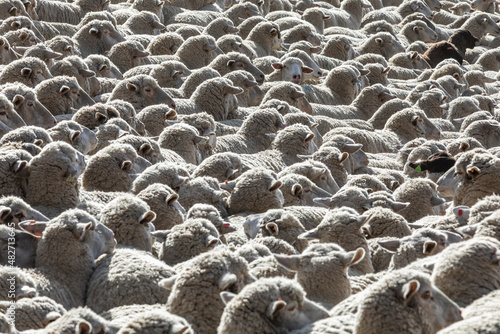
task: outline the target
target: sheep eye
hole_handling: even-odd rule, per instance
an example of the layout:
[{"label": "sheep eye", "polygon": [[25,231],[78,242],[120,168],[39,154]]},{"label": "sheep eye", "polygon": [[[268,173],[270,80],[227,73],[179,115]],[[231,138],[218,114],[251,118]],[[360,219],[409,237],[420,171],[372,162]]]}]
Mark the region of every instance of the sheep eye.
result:
[{"label": "sheep eye", "polygon": [[33,105],[33,103],[31,102],[27,102],[27,105],[30,107],[34,106]]},{"label": "sheep eye", "polygon": [[16,215],[15,213],[15,217],[18,218],[22,218],[25,216],[21,213],[17,213]]},{"label": "sheep eye", "polygon": [[151,89],[149,88],[145,88],[145,91],[149,93],[150,91],[151,93]]},{"label": "sheep eye", "polygon": [[295,306],[293,306],[289,308],[288,307],[287,311],[291,312],[295,310]]},{"label": "sheep eye", "polygon": [[427,300],[431,298],[431,294],[430,291],[424,291],[426,292],[422,293],[421,297],[423,298],[421,299]]}]

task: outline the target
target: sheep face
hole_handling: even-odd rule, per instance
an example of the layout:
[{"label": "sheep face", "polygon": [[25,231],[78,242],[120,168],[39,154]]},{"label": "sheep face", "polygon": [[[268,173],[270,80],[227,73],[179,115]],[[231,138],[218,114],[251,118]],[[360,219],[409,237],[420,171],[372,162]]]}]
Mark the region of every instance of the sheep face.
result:
[{"label": "sheep face", "polygon": [[243,43],[243,39],[239,36],[233,35],[225,35],[217,40],[217,44],[218,48],[222,50],[223,52],[227,54],[231,52],[237,52],[245,55],[251,60],[257,57],[253,50]]},{"label": "sheep face", "polygon": [[172,99],[158,84],[152,77],[144,75],[139,75],[134,77],[124,80],[123,84],[117,86],[113,91],[110,99],[123,99],[128,102],[130,102],[138,111],[150,105],[161,104],[168,104],[173,109],[175,109],[175,104]]},{"label": "sheep face", "polygon": [[71,103],[72,107],[77,110],[85,106],[90,106],[95,103],[91,97],[84,91],[75,79],[72,79],[67,82],[67,85],[61,86],[59,92],[63,98],[68,99]]},{"label": "sheep face", "polygon": [[240,55],[241,54],[236,55],[235,53],[231,53],[227,55],[233,59],[228,60],[227,65],[231,71],[244,70],[248,72],[255,78],[258,83],[262,83],[264,80],[264,76],[263,72],[253,65],[248,57]]},{"label": "sheep face", "polygon": [[37,211],[31,208],[29,205],[19,198],[15,197],[3,197],[0,204],[5,210],[0,209],[1,214],[0,219],[0,223],[5,224],[14,223],[18,229],[18,223],[27,220],[48,221],[49,219]]},{"label": "sheep face", "polygon": [[303,72],[308,73],[312,72],[313,70],[307,67],[305,67],[301,60],[297,58],[287,58],[284,62],[280,63],[273,63],[272,65],[275,70],[281,71],[281,81],[287,81],[292,82],[296,84],[301,84],[303,77]]},{"label": "sheep face", "polygon": [[[27,125],[34,125],[39,126],[45,128],[50,128],[56,124],[56,120],[49,110],[39,102],[35,94],[31,91],[26,91],[25,94],[14,94],[12,102],[16,111],[23,119]],[[22,93],[21,91],[18,93]]]},{"label": "sheep face", "polygon": [[496,22],[486,13],[482,13],[474,16],[473,17],[477,23],[478,24],[484,29],[485,34],[487,33],[491,34],[495,36],[500,34],[500,28]]},{"label": "sheep face", "polygon": [[12,49],[8,41],[4,37],[0,37],[0,64],[2,65],[6,65],[19,58],[17,53]]},{"label": "sheep face", "polygon": [[331,208],[340,207],[345,206],[353,209],[359,212],[360,214],[370,209],[372,204],[370,199],[366,190],[361,188],[355,187],[342,188],[342,189],[330,198],[318,198],[314,199],[315,203]]},{"label": "sheep face", "polygon": [[434,30],[428,27],[426,23],[422,21],[416,21],[418,22],[414,22],[411,26],[411,28],[413,32],[416,36],[416,40],[419,40],[424,42],[425,43],[432,43],[436,42],[438,37]]},{"label": "sheep face", "polygon": [[25,123],[15,110],[11,102],[4,96],[0,96],[0,122],[13,129],[19,128],[25,125]]}]

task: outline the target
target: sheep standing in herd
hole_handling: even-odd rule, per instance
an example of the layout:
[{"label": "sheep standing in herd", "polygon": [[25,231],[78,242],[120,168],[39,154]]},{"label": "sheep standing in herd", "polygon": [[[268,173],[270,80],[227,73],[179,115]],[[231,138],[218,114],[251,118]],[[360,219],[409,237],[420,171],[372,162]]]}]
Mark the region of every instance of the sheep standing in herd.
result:
[{"label": "sheep standing in herd", "polygon": [[75,0],[0,0],[0,333],[226,334],[387,333],[498,333],[500,319],[500,115],[496,110],[500,100],[500,51],[500,11],[494,0],[211,0]]}]

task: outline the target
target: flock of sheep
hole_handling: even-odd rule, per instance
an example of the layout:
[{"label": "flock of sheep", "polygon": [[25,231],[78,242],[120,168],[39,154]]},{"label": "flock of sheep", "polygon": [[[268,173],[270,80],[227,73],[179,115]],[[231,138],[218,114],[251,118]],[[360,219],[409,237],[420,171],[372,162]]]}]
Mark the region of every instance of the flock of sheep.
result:
[{"label": "flock of sheep", "polygon": [[500,26],[496,0],[323,0],[128,0],[58,0],[0,0],[0,333],[87,334],[245,334],[396,333],[425,334],[499,333],[500,321],[500,117],[495,105],[500,98]]}]

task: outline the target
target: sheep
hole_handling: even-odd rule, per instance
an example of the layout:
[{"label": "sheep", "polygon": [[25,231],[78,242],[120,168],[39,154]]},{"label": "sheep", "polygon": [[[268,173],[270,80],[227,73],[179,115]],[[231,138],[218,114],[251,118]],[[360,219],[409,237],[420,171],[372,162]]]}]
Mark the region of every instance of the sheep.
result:
[{"label": "sheep", "polygon": [[[42,329],[65,314],[66,310],[60,304],[55,302],[51,299],[46,297],[36,297],[32,298],[22,298],[12,305],[11,310],[15,312],[16,315],[15,320],[15,325],[16,329],[22,331],[38,329]],[[7,305],[0,305],[0,308],[7,308]]]},{"label": "sheep", "polygon": [[207,145],[208,141],[206,138],[198,135],[198,131],[192,126],[180,123],[165,128],[160,135],[158,143],[161,148],[172,150],[182,157],[187,162],[197,165],[203,160],[200,152],[200,145]]},{"label": "sheep", "polygon": [[164,91],[163,91],[154,78],[148,75],[138,75],[122,80],[113,90],[108,101],[118,100],[116,99],[123,100],[132,104],[136,110],[140,110],[150,105],[159,104],[166,104],[175,110],[175,104],[171,97]]},{"label": "sheep", "polygon": [[[357,263],[362,260],[365,254],[365,250],[361,248],[351,252],[347,252],[336,244],[332,243],[322,243],[320,244],[314,244],[305,249],[302,254],[285,256],[276,254],[274,256],[278,263],[289,270],[296,272],[296,279],[304,289],[308,296],[312,301],[320,303],[323,307],[330,309],[341,301],[349,297],[351,291],[351,287],[349,279],[347,275],[347,268]],[[317,289],[319,277],[324,276],[320,284],[329,288],[327,289]],[[334,280],[334,286],[327,283]]]},{"label": "sheep", "polygon": [[227,34],[237,33],[238,29],[234,26],[232,21],[225,17],[221,17],[216,19],[206,26],[202,33],[205,34],[210,35],[217,40],[221,37]]},{"label": "sheep", "polygon": [[435,183],[429,180],[419,178],[411,181],[413,182],[405,182],[394,192],[394,197],[397,201],[410,203],[408,207],[398,212],[400,214],[409,222],[413,222],[427,215],[436,214],[440,214],[445,200],[438,195]]},{"label": "sheep", "polygon": [[179,196],[179,203],[185,208],[189,210],[194,204],[200,203],[213,205],[218,209],[222,217],[227,217],[227,208],[226,197],[228,196],[227,191],[221,190],[216,178],[206,177],[200,177],[194,178],[188,181],[182,186],[178,192]]},{"label": "sheep", "polygon": [[283,195],[279,189],[283,183],[277,180],[275,174],[265,169],[257,168],[244,173],[234,181],[224,186],[232,188],[229,198],[227,200],[230,215],[242,212],[249,212],[258,213],[267,211],[269,209],[277,209],[283,207]]},{"label": "sheep", "polygon": [[22,127],[27,125],[24,121],[14,109],[13,105],[6,96],[0,94],[0,121],[8,127],[12,129],[16,129]]},{"label": "sheep", "polygon": [[44,61],[49,69],[54,65],[54,63],[53,59],[61,57],[62,55],[61,53],[55,52],[48,47],[44,44],[41,43],[30,47],[26,49],[23,56],[26,57],[35,57],[40,59]]},{"label": "sheep", "polygon": [[172,109],[165,105],[154,105],[144,108],[137,116],[138,120],[144,123],[146,131],[152,136],[159,136],[163,130],[167,125],[167,120],[172,120],[176,118],[176,112]]},{"label": "sheep", "polygon": [[[38,244],[36,259],[36,268],[29,273],[36,279],[37,289],[40,295],[50,297],[67,309],[74,307],[83,306],[86,286],[94,268],[94,259],[102,254],[93,253],[92,247],[100,248],[97,244],[106,242],[97,234],[95,218],[80,210],[69,210],[52,220],[46,227]],[[20,228],[30,231],[35,226],[26,222],[20,222]],[[79,272],[78,279],[70,278],[75,271]],[[64,257],[56,256],[64,251]]]},{"label": "sheep", "polygon": [[109,2],[92,0],[90,1],[79,1],[73,4],[62,4],[48,3],[45,1],[39,1],[36,7],[36,13],[38,16],[40,21],[57,22],[62,22],[77,25],[86,13],[92,11],[98,11],[107,10]]},{"label": "sheep", "polygon": [[[498,282],[498,267],[495,265],[498,261],[496,254],[499,246],[498,240],[486,237],[482,237],[469,240],[447,247],[437,259],[432,275],[433,283],[451,298],[460,306],[464,307],[471,303],[476,299],[496,289]],[[449,284],[450,280],[461,283],[463,288],[457,289],[450,289]],[[458,260],[462,265],[459,273],[454,267]],[[475,259],[468,261],[465,259]]]},{"label": "sheep", "polygon": [[474,36],[470,31],[463,29],[452,34],[446,42],[439,42],[431,46],[422,56],[429,64],[433,69],[443,60],[449,58],[456,59],[461,65],[467,48],[473,49],[479,37]]},{"label": "sheep", "polygon": [[32,57],[28,57],[13,61],[2,70],[0,74],[0,79],[2,83],[14,83],[16,82],[24,84],[29,87],[33,88],[44,80],[52,78],[52,77],[45,63],[40,59]]},{"label": "sheep", "polygon": [[193,334],[191,326],[184,318],[160,311],[149,311],[149,312],[136,316],[126,322],[120,329],[120,333],[127,334],[134,334],[144,332],[153,333],[166,333],[173,334],[180,333]]},{"label": "sheep", "polygon": [[1,37],[0,40],[0,46],[2,47],[2,51],[0,53],[0,65],[7,65],[13,61],[19,58],[19,55],[13,50],[9,44],[9,43],[5,38]]},{"label": "sheep", "polygon": [[208,66],[218,71],[221,76],[223,76],[230,72],[237,70],[244,70],[252,74],[258,83],[262,83],[264,80],[264,74],[258,69],[254,66],[249,58],[243,54],[235,52],[230,52],[230,53],[217,56]]},{"label": "sheep", "polygon": [[77,79],[67,76],[59,76],[42,82],[35,87],[35,92],[39,101],[54,115],[72,114],[74,109],[78,109],[84,106],[93,105],[94,101],[83,89],[78,83]]},{"label": "sheep", "polygon": [[372,84],[372,85],[363,89],[360,93],[352,102],[350,106],[332,106],[313,108],[313,115],[322,115],[331,117],[337,119],[357,119],[366,120],[370,119],[377,110],[385,103],[395,98],[391,91],[380,84]]},{"label": "sheep", "polygon": [[296,163],[288,167],[279,173],[278,177],[280,177],[289,173],[294,173],[305,176],[319,187],[331,194],[334,194],[339,191],[340,188],[333,178],[332,174],[326,165],[318,161],[310,160],[300,163]]},{"label": "sheep", "polygon": [[5,39],[9,42],[9,45],[15,49],[19,47],[29,47],[41,42],[41,40],[37,37],[33,31],[26,28],[21,28],[21,29],[13,31],[8,32],[3,35]]},{"label": "sheep", "polygon": [[371,36],[364,41],[357,49],[358,52],[362,54],[365,53],[373,53],[381,55],[387,60],[399,52],[403,52],[404,48],[396,38],[389,33],[385,32],[380,32]]},{"label": "sheep", "polygon": [[92,54],[104,54],[104,52],[109,50],[117,43],[125,41],[124,37],[120,34],[110,22],[97,20],[93,20],[81,27],[73,37],[77,47],[81,51],[82,57],[86,57]]},{"label": "sheep", "polygon": [[120,115],[116,108],[111,105],[107,105],[100,103],[89,106],[81,107],[77,112],[73,114],[72,119],[74,121],[81,125],[86,127],[92,130],[94,130],[103,124],[114,118],[118,119]]},{"label": "sheep", "polygon": [[[31,30],[35,33],[38,38],[43,39],[43,38],[39,30],[34,26],[34,22],[28,17],[24,16],[11,16],[2,21],[0,25],[0,32],[5,33],[9,31],[18,30],[24,28]],[[34,21],[38,19],[33,19]]]},{"label": "sheep", "polygon": [[110,50],[108,51],[107,56],[113,64],[115,64],[122,73],[124,73],[129,70],[144,63],[143,58],[149,56],[149,52],[146,52],[143,47],[139,42],[135,41],[125,41],[116,44],[112,46]]},{"label": "sheep", "polygon": [[[126,248],[118,248],[111,254],[99,260],[95,270],[89,282],[86,297],[86,304],[96,312],[100,313],[119,306],[138,304],[147,304],[166,303],[170,292],[162,288],[158,284],[162,279],[169,278],[175,274],[174,270],[161,261],[155,258],[150,254],[143,251]],[[122,284],[126,284],[127,288],[127,294],[118,294],[122,288]],[[130,274],[123,275],[124,271]]]},{"label": "sheep", "polygon": [[147,47],[147,51],[154,55],[171,55],[175,54],[182,44],[183,44],[184,40],[179,34],[175,33],[167,32],[157,36],[153,38]]},{"label": "sheep", "polygon": [[97,143],[97,138],[95,133],[73,121],[64,121],[59,123],[48,131],[52,139],[56,141],[63,141],[71,145],[82,154],[86,155],[96,147]]},{"label": "sheep", "polygon": [[[302,234],[299,238],[308,240],[319,239],[320,243],[331,242],[336,243],[348,251],[355,250],[360,247],[364,249],[366,254],[370,254],[367,242],[360,230],[367,220],[367,216],[357,215],[354,209],[346,208],[331,210],[326,214],[322,221],[317,227]],[[355,275],[363,275],[374,271],[370,257],[367,256],[357,264],[350,268],[350,272]]]},{"label": "sheep", "polygon": [[287,83],[283,82],[277,84],[267,91],[261,103],[264,104],[273,99],[280,100],[286,102],[291,106],[295,107],[308,114],[312,114],[312,107],[306,97],[305,98],[306,94],[302,90],[300,86],[292,83]]},{"label": "sheep", "polygon": [[[301,124],[294,124],[279,132],[270,150],[262,151],[256,154],[250,155],[241,155],[243,166],[243,170],[245,171],[254,167],[263,167],[278,172],[287,166],[291,165],[302,160],[298,155],[309,155],[314,153],[318,149],[313,141],[314,135],[307,127]],[[319,193],[319,189],[316,189],[315,193]],[[305,181],[308,185],[311,182]]]},{"label": "sheep", "polygon": [[243,43],[242,37],[235,35],[227,34],[217,39],[217,47],[223,52],[227,54],[231,52],[238,52],[245,55],[252,60],[257,57],[253,50]]},{"label": "sheep", "polygon": [[82,176],[82,185],[84,190],[91,191],[122,191],[126,192],[132,187],[132,181],[131,174],[141,173],[144,169],[151,165],[148,161],[143,158],[138,156],[135,150],[131,145],[125,144],[112,144],[92,156]]},{"label": "sheep", "polygon": [[180,114],[190,115],[199,112],[206,112],[213,116],[216,121],[222,121],[228,119],[231,113],[237,108],[235,95],[243,93],[243,88],[235,87],[230,80],[222,78],[215,78],[206,81],[196,88],[189,101],[175,100],[176,104],[176,112]]},{"label": "sheep", "polygon": [[123,79],[122,75],[115,65],[111,63],[111,61],[106,56],[100,55],[89,55],[84,61],[88,67],[88,69],[95,73],[96,77],[108,78]]},{"label": "sheep", "polygon": [[136,130],[142,136],[146,135],[145,128],[144,124],[139,120],[135,111],[133,105],[125,101],[119,100],[114,100],[106,104],[113,106],[119,113],[120,117],[128,123],[132,129]]},{"label": "sheep", "polygon": [[183,63],[176,61],[170,60],[172,61],[165,61],[158,65],[142,66],[133,68],[125,73],[124,76],[125,78],[133,76],[137,74],[146,74],[150,75],[157,80],[158,84],[162,87],[167,88],[180,88],[184,82],[185,78],[191,74],[191,72]]},{"label": "sheep", "polygon": [[[329,72],[325,80],[321,85],[311,86],[302,86],[302,89],[308,101],[314,103],[318,103],[331,105],[350,104],[355,98],[359,91],[359,86],[360,72],[352,66],[339,66]],[[343,85],[338,85],[337,82],[341,82],[346,83]]]},{"label": "sheep", "polygon": [[422,13],[427,19],[431,19],[433,14],[430,8],[423,1],[417,0],[411,0],[404,2],[395,9],[392,13],[390,9],[385,8],[378,10],[373,11],[365,15],[362,20],[361,25],[362,27],[368,23],[380,20],[384,20],[391,24],[397,24],[402,23],[403,19],[408,16],[414,13]]},{"label": "sheep", "polygon": [[174,191],[178,192],[181,187],[188,181],[190,175],[185,166],[175,163],[170,163],[162,162],[154,165],[144,170],[134,181],[132,185],[131,192],[137,194],[148,187],[150,184],[159,183],[166,185],[173,189]]},{"label": "sheep", "polygon": [[14,130],[3,136],[0,140],[0,145],[5,145],[6,143],[15,142],[31,143],[37,146],[43,147],[52,142],[48,131],[40,127],[34,126],[25,126]]},{"label": "sheep", "polygon": [[275,109],[259,109],[259,110],[251,114],[244,122],[236,134],[220,137],[217,141],[215,153],[228,152],[253,154],[268,148],[272,142],[272,138],[266,134],[275,133],[280,129],[286,128],[282,117]]},{"label": "sheep", "polygon": [[238,101],[238,106],[243,107],[259,106],[264,96],[263,91],[258,86],[258,84],[253,75],[248,72],[241,70],[237,70],[239,71],[234,71],[227,74],[223,77],[232,81],[235,86],[243,89],[243,93],[239,94],[236,97]]},{"label": "sheep", "polygon": [[206,66],[215,58],[216,42],[213,37],[205,35],[198,36],[194,36],[186,39],[175,53],[175,55],[169,56],[159,56],[158,60],[155,60],[155,57],[150,57],[149,60],[155,63],[159,63],[165,60],[176,60],[182,62],[190,69],[197,69]]},{"label": "sheep", "polygon": [[218,211],[213,205],[201,204],[196,204],[191,207],[189,211],[186,215],[186,219],[204,218],[210,221],[216,228],[220,235],[220,239],[225,242],[225,238],[224,234],[226,234],[237,231],[237,229],[234,225],[223,220]]},{"label": "sheep", "polygon": [[263,214],[261,219],[258,224],[259,231],[256,236],[257,238],[268,237],[274,237],[285,241],[294,247],[299,253],[304,251],[308,244],[307,240],[301,240],[297,239],[298,236],[306,231],[298,219],[291,214],[281,209],[272,209]]},{"label": "sheep", "polygon": [[[0,262],[3,266],[12,265],[21,268],[35,268],[35,263],[36,247],[38,242],[38,238],[27,232],[20,230],[11,228],[6,225],[0,225],[0,244],[3,248],[2,253],[0,256]],[[15,254],[13,258],[11,253],[9,258],[9,246],[14,241],[15,243]],[[1,209],[3,215],[8,210],[11,208],[5,207]]]},{"label": "sheep", "polygon": [[218,231],[215,227],[209,220],[201,218],[187,219],[184,223],[174,226],[171,230],[163,231],[156,231],[151,234],[162,243],[158,253],[158,258],[167,264],[172,266],[186,261],[204,252],[212,250],[216,245],[220,243]]},{"label": "sheep", "polygon": [[81,52],[79,48],[70,37],[66,36],[56,36],[46,42],[46,45],[56,52],[63,54],[62,58],[72,55],[76,55],[81,56]]},{"label": "sheep", "polygon": [[463,137],[471,137],[479,141],[484,148],[489,148],[497,146],[499,141],[497,129],[500,124],[494,120],[487,119],[485,120],[480,120],[472,122],[463,132]]},{"label": "sheep", "polygon": [[174,226],[180,224],[184,221],[184,216],[186,213],[184,209],[178,202],[178,196],[171,188],[166,185],[156,183],[149,186],[136,195],[137,197],[147,203],[156,215],[156,219],[154,220],[153,224],[157,230],[164,230],[169,229]]},{"label": "sheep", "polygon": [[341,3],[340,10],[331,10],[326,13],[331,14],[331,21],[333,26],[339,27],[343,27],[348,28],[354,30],[359,30],[361,26],[361,22],[363,15],[363,9],[367,8],[371,8],[371,4],[369,2],[357,0],[349,0]]},{"label": "sheep", "polygon": [[126,31],[128,35],[140,34],[151,35],[158,35],[158,31],[165,29],[165,27],[160,21],[157,15],[148,11],[144,11],[137,14],[132,15],[122,26],[122,32]]},{"label": "sheep", "polygon": [[[197,333],[210,333],[216,330],[225,306],[223,302],[220,298],[220,293],[226,292],[239,293],[245,286],[254,281],[254,279],[249,273],[248,265],[244,259],[226,249],[220,248],[200,255],[189,261],[189,266],[185,266],[179,274],[169,279],[164,280],[160,282],[161,286],[171,291],[166,307],[169,312],[186,318],[191,324]],[[192,300],[186,297],[193,291],[193,286],[199,286],[196,290],[197,295],[202,296],[203,303],[211,306],[198,308],[199,312],[195,313],[192,312]]]},{"label": "sheep", "polygon": [[305,82],[308,73],[314,72],[312,71],[314,70],[304,65],[302,61],[298,58],[293,57],[289,57],[281,62],[272,64],[274,71],[266,77],[266,82],[281,81],[289,81],[298,84]]},{"label": "sheep", "polygon": [[281,36],[278,25],[274,23],[270,22],[261,22],[254,26],[248,35],[244,42],[249,48],[253,50],[257,57],[262,57],[266,56],[273,55],[273,50],[281,50]]},{"label": "sheep", "polygon": [[240,157],[236,154],[231,152],[224,152],[215,154],[202,161],[195,170],[192,174],[192,177],[199,177],[208,176],[216,178],[221,183],[227,180],[231,181],[237,178],[240,174],[242,169],[242,165]]},{"label": "sheep", "polygon": [[223,334],[236,332],[241,333],[253,333],[257,330],[262,333],[286,332],[295,329],[299,329],[310,323],[328,316],[324,308],[312,302],[304,296],[304,292],[298,283],[282,278],[270,278],[259,280],[246,286],[238,295],[228,292],[221,293],[221,297],[226,304],[217,332]]},{"label": "sheep", "polygon": [[112,230],[116,238],[118,244],[146,251],[151,251],[152,245],[152,241],[150,233],[149,223],[156,219],[156,214],[150,210],[148,205],[143,201],[131,195],[123,195],[116,198],[103,207],[100,214],[100,222]]},{"label": "sheep", "polygon": [[418,137],[423,135],[428,139],[439,139],[441,135],[440,131],[431,123],[423,111],[409,108],[396,113],[387,120],[384,128],[379,135],[377,131],[369,135],[369,131],[351,128],[338,128],[330,131],[333,133],[346,136],[363,145],[364,150],[371,153],[394,152],[397,145],[403,144]]}]

